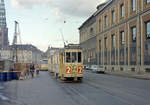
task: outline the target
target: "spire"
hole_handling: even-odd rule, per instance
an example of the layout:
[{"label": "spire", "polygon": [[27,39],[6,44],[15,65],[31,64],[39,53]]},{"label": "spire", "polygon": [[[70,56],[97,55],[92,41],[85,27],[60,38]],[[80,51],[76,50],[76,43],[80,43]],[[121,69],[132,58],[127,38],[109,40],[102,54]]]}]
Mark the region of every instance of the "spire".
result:
[{"label": "spire", "polygon": [[0,49],[7,49],[9,45],[8,40],[8,29],[6,23],[6,13],[4,0],[0,0]]},{"label": "spire", "polygon": [[4,0],[0,0],[0,28],[6,28],[7,27],[6,22],[6,13]]}]

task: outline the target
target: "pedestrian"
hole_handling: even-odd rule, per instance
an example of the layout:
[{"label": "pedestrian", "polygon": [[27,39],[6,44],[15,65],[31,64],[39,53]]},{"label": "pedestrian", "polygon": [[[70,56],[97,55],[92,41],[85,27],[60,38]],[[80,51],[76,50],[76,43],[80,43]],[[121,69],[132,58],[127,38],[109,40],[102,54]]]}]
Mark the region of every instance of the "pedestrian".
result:
[{"label": "pedestrian", "polygon": [[38,64],[36,66],[36,73],[38,76],[40,68]]},{"label": "pedestrian", "polygon": [[33,79],[34,76],[34,68],[35,70],[33,62],[30,66],[30,72]]},{"label": "pedestrian", "polygon": [[26,66],[27,71],[26,76],[28,78],[29,78],[30,72],[30,65],[28,63]]}]

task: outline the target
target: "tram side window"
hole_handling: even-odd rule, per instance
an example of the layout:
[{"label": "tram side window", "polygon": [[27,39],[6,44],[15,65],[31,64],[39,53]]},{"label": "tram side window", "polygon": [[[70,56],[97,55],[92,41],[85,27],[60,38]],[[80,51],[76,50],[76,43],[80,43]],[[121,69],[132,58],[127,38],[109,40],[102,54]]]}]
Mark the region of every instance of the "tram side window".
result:
[{"label": "tram side window", "polygon": [[81,62],[82,59],[81,52],[78,52],[78,62]]},{"label": "tram side window", "polygon": [[66,52],[66,62],[69,63],[71,62],[71,53],[70,52]]},{"label": "tram side window", "polygon": [[76,52],[72,52],[72,63],[77,62],[77,53]]}]

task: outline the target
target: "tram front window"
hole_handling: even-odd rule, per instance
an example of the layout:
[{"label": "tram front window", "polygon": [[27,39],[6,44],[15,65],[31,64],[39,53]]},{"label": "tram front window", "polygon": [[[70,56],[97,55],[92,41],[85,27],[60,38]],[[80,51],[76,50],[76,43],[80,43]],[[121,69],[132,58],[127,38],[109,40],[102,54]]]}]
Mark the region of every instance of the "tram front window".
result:
[{"label": "tram front window", "polygon": [[41,64],[48,64],[48,61],[47,60],[43,60]]},{"label": "tram front window", "polygon": [[78,62],[80,63],[82,59],[81,52],[78,52]]},{"label": "tram front window", "polygon": [[71,62],[71,53],[70,52],[66,52],[66,62],[69,63]]},{"label": "tram front window", "polygon": [[81,52],[66,52],[66,63],[75,63],[76,62],[81,63],[82,61],[82,57]]},{"label": "tram front window", "polygon": [[72,63],[77,62],[77,53],[76,52],[72,52]]}]

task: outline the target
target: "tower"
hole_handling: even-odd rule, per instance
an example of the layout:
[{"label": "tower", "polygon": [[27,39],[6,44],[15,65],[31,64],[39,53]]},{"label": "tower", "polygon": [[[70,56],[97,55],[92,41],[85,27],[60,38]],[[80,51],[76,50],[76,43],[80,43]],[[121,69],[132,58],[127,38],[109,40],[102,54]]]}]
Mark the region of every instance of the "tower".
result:
[{"label": "tower", "polygon": [[8,47],[8,30],[6,22],[6,13],[4,0],[0,0],[0,49],[7,49]]}]

